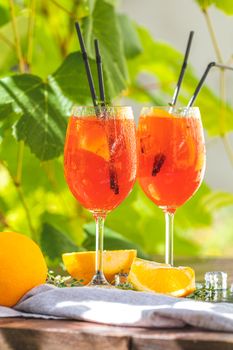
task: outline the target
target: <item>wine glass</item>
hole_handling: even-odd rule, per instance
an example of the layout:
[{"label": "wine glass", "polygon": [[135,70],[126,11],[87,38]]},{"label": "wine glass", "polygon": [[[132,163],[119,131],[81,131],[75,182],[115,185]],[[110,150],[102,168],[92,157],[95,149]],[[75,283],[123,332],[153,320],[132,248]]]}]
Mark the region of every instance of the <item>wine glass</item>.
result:
[{"label": "wine glass", "polygon": [[176,209],[185,203],[198,189],[204,177],[206,159],[205,154],[205,146],[203,130],[199,107],[181,108],[166,106],[164,107],[144,107],[141,112],[137,134],[138,144],[138,176],[140,185],[147,196],[160,208],[164,211],[166,223],[166,237],[165,260],[166,264],[173,265],[173,226],[174,216]]},{"label": "wine glass", "polygon": [[75,198],[86,208],[93,214],[96,222],[96,245],[95,274],[89,285],[94,286],[98,286],[109,285],[103,273],[103,240],[104,222],[107,214],[119,205],[126,197],[132,189],[136,178],[137,163],[136,158],[136,129],[131,107],[121,107],[103,106],[93,107],[83,106],[81,107],[74,107],[69,122],[67,130],[64,155],[64,168],[66,180],[71,191]]}]

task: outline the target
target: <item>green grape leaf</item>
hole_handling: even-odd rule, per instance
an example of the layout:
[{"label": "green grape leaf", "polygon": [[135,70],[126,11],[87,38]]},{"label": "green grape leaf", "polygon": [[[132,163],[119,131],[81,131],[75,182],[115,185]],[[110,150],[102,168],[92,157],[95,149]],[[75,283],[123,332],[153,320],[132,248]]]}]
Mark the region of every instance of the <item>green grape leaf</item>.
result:
[{"label": "green grape leaf", "polygon": [[[54,90],[58,90],[71,101],[79,104],[84,105],[88,103],[92,104],[91,96],[86,73],[82,56],[80,52],[77,52],[69,54],[61,65],[53,74],[50,78],[50,84],[53,86]],[[90,59],[90,64],[93,77],[95,82],[95,86],[97,87],[97,78],[96,65],[94,61]],[[105,88],[109,91],[108,87]]]},{"label": "green grape leaf", "polygon": [[89,10],[89,14],[92,13],[95,5],[96,0],[89,0],[88,2]]},{"label": "green grape leaf", "polygon": [[225,14],[229,15],[233,15],[233,4],[232,0],[214,0],[213,2],[216,7],[220,10],[224,12]]},{"label": "green grape leaf", "polygon": [[[65,97],[74,103],[77,103],[83,105],[88,104],[92,104],[91,95],[84,64],[82,56],[80,52],[74,52],[67,56],[63,63],[61,65],[53,74],[50,78],[50,83],[52,87],[56,90],[60,91]],[[120,93],[122,89],[121,85],[114,84],[114,89],[112,84],[106,73],[104,77],[106,95],[108,100],[110,100]],[[89,58],[89,61],[96,90],[98,96],[98,86],[97,69],[95,61]]]},{"label": "green grape leaf", "polygon": [[87,17],[83,20],[83,30],[84,38],[88,54],[91,58],[95,59],[94,43],[94,39],[98,39],[103,63],[103,68],[104,76],[107,82],[106,95],[109,100],[112,96],[116,96],[126,87],[128,76],[127,67],[124,52],[123,43],[118,25],[117,15],[113,6],[107,2],[102,0],[96,0],[94,8],[91,16]]},{"label": "green grape leaf", "polygon": [[24,140],[34,154],[42,160],[47,160],[62,154],[66,127],[65,113],[68,113],[60,106],[64,106],[64,97],[60,94],[60,100],[48,82],[44,82],[38,77],[27,74],[23,74],[5,78],[0,80],[0,105],[7,103],[13,103],[15,111],[21,111],[22,115],[15,127],[15,134],[18,140]]},{"label": "green grape leaf", "polygon": [[195,2],[199,5],[202,10],[205,10],[214,3],[214,0],[195,0]]},{"label": "green grape leaf", "polygon": [[119,26],[121,33],[121,35],[123,39],[124,51],[127,58],[131,58],[136,56],[140,53],[142,52],[142,45],[138,34],[135,26],[128,16],[124,15],[120,14],[122,15],[118,15]]},{"label": "green grape leaf", "polygon": [[15,112],[13,108],[13,103],[5,103],[7,104],[0,105],[0,141],[1,143],[6,133],[9,129],[12,129],[12,127],[16,120],[19,118],[20,114],[16,113]]},{"label": "green grape leaf", "polygon": [[[129,240],[119,233],[112,230],[105,226],[104,231],[104,249],[109,250],[133,249],[137,249],[137,256],[143,258],[148,258],[148,256],[138,245],[133,242]],[[83,227],[87,237],[86,238],[83,243],[83,247],[88,250],[95,250],[95,244],[96,230],[95,223],[88,223],[83,226]]]},{"label": "green grape leaf", "polygon": [[14,103],[7,103],[0,105],[0,122],[3,121],[3,120],[8,118],[8,116],[14,113],[13,104]]},{"label": "green grape leaf", "polygon": [[107,3],[115,7],[116,7],[119,1],[120,0],[104,0],[105,2],[106,3]]},{"label": "green grape leaf", "polygon": [[201,8],[202,10],[206,10],[209,6],[213,5],[217,7],[218,9],[222,11],[226,14],[229,15],[233,15],[233,4],[232,0],[195,0]]},{"label": "green grape leaf", "polygon": [[47,257],[52,261],[56,259],[61,257],[63,253],[74,252],[79,251],[79,249],[77,245],[73,243],[69,237],[65,234],[53,226],[47,223],[44,223],[42,228],[40,240],[40,243],[42,250]]},{"label": "green grape leaf", "polygon": [[90,15],[92,12],[94,7],[95,1],[96,0],[80,0],[76,2],[76,7],[77,5],[76,12],[77,18],[79,18],[80,19]]}]

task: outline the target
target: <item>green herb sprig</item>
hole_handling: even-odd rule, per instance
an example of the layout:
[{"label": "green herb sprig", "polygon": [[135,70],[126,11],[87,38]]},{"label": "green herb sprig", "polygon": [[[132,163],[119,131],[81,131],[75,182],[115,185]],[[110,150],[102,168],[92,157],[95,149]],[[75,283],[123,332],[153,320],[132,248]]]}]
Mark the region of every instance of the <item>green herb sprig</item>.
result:
[{"label": "green herb sprig", "polygon": [[77,287],[83,286],[83,279],[77,280],[69,276],[66,276],[56,275],[54,271],[50,270],[49,272],[48,270],[48,274],[46,283],[51,284],[55,286],[60,288],[69,287]]},{"label": "green herb sprig", "polygon": [[213,288],[209,288],[207,289],[204,284],[197,284],[197,289],[190,295],[186,298],[202,301],[209,302],[216,302],[214,303],[224,302],[233,303],[233,294],[231,290],[230,289],[224,290],[217,290]]},{"label": "green herb sprig", "polygon": [[127,282],[125,283],[121,283],[116,286],[116,288],[117,288],[125,290],[135,290],[132,285],[133,284],[131,284]]},{"label": "green herb sprig", "polygon": [[[212,288],[207,289],[204,284],[197,283],[195,291],[186,298],[190,299],[207,302],[224,302],[233,303],[233,293],[230,289],[226,290],[216,290]],[[60,288],[69,287],[80,287],[84,286],[83,281],[85,280],[81,279],[77,280],[69,276],[56,275],[55,272],[50,270],[47,277],[47,283],[55,286]],[[126,290],[135,290],[131,284],[127,281],[117,284],[115,287],[119,289]]]}]

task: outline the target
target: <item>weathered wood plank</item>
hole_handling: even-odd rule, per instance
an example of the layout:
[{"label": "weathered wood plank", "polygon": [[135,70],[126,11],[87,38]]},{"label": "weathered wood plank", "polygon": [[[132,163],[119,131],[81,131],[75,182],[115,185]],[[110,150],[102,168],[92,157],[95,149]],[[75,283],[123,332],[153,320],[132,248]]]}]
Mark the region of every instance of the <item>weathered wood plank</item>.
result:
[{"label": "weathered wood plank", "polygon": [[92,349],[141,350],[203,350],[233,350],[233,334],[227,333],[203,331],[196,329],[189,328],[173,330],[147,330],[142,328],[116,327],[85,322],[69,321],[22,319],[6,319],[0,321],[0,349],[3,350],[66,350],[80,349],[81,350]]},{"label": "weathered wood plank", "polygon": [[131,350],[150,350],[154,349],[159,350],[233,350],[233,335],[224,333],[216,332],[209,332],[197,330],[185,329],[187,330],[171,330],[165,331],[163,330],[158,332],[139,334],[134,335],[132,339]]},{"label": "weathered wood plank", "polygon": [[4,323],[0,322],[0,349],[3,350],[61,350],[72,350],[77,349],[84,350],[103,350],[115,349],[120,350],[125,350],[129,349],[129,344],[130,340],[129,336],[115,333],[112,334],[104,331],[106,327],[100,327],[96,328],[94,324],[74,322],[72,321],[56,321],[15,319]]}]

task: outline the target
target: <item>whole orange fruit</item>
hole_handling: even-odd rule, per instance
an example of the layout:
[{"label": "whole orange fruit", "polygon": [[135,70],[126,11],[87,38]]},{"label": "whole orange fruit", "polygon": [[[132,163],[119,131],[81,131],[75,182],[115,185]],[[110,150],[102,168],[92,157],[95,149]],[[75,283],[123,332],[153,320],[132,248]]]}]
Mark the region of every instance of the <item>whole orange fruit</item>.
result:
[{"label": "whole orange fruit", "polygon": [[14,232],[0,232],[0,305],[10,307],[16,304],[23,295],[35,286],[45,283],[47,275],[47,268],[45,260],[39,247],[33,240],[22,234]]}]

